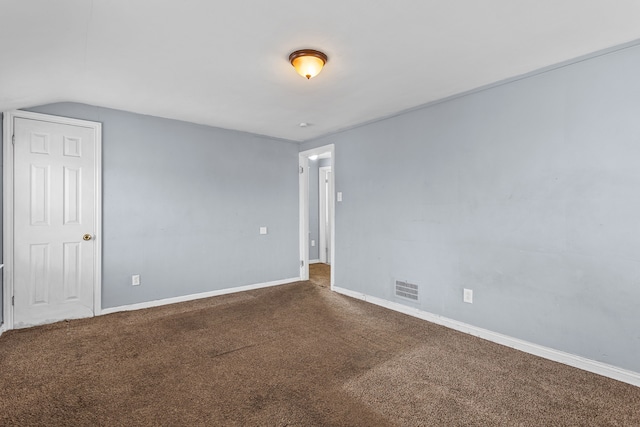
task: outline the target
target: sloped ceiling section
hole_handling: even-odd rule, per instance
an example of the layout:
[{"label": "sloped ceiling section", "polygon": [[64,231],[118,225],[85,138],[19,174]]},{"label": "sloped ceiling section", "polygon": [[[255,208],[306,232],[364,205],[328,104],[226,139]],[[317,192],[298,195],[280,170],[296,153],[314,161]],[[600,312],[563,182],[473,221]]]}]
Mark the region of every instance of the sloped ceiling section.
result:
[{"label": "sloped ceiling section", "polygon": [[[163,1],[151,0],[0,0],[0,35],[3,45],[0,72],[0,111],[60,101],[73,101],[301,141],[391,114],[596,51],[640,39],[640,1],[634,0],[485,0],[442,1],[438,0],[324,0],[315,2],[287,0],[210,1],[206,0]],[[286,59],[291,51],[306,47],[324,50],[330,59],[322,74],[308,82],[294,72]],[[297,125],[302,122],[311,124],[305,128]]]}]

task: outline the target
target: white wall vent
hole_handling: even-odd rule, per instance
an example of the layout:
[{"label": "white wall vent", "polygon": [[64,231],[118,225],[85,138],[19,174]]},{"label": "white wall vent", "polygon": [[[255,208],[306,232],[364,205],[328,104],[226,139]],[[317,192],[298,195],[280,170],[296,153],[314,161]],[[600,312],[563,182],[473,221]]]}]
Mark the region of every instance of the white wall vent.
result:
[{"label": "white wall vent", "polygon": [[395,295],[400,297],[414,301],[418,301],[418,285],[412,284],[407,282],[399,281],[395,281]]}]

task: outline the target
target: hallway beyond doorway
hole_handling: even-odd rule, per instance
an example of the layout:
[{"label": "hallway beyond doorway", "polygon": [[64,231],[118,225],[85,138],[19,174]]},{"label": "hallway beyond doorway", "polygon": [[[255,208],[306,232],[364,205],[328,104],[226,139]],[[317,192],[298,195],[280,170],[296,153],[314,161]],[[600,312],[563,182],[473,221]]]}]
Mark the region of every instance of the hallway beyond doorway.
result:
[{"label": "hallway beyond doorway", "polygon": [[315,263],[309,265],[309,280],[314,284],[324,288],[330,288],[331,266],[323,263]]}]

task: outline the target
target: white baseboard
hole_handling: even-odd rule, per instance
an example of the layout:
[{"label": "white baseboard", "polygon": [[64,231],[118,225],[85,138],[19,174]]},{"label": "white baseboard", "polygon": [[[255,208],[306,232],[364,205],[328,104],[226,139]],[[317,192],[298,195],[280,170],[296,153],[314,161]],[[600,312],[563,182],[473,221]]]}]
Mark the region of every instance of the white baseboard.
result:
[{"label": "white baseboard", "polygon": [[309,260],[309,264],[316,264],[322,262],[318,259],[313,259],[315,260]]},{"label": "white baseboard", "polygon": [[333,290],[338,293],[361,300],[434,323],[521,351],[547,359],[597,374],[640,387],[640,373],[634,372],[572,354],[539,345],[488,330],[407,306],[343,288],[333,286]]},{"label": "white baseboard", "polygon": [[231,288],[181,296],[128,305],[102,309],[100,314],[103,315],[125,311],[130,311],[154,307],[183,302],[199,299],[252,290],[268,287],[277,286],[300,281],[300,277],[268,282]]}]

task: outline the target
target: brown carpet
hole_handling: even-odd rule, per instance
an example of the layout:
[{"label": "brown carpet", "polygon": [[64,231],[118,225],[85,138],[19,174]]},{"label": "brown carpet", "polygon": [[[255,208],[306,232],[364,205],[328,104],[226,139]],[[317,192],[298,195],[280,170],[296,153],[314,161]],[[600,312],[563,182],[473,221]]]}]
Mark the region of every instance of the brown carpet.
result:
[{"label": "brown carpet", "polygon": [[328,266],[314,264],[310,281],[151,309],[72,321],[5,333],[0,339],[0,425],[88,425],[121,426],[147,425],[352,426],[473,426],[640,425],[640,388],[571,368],[330,292],[327,287]]}]

